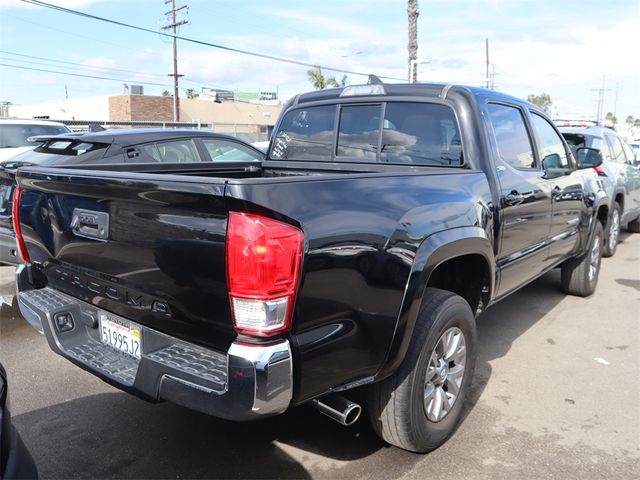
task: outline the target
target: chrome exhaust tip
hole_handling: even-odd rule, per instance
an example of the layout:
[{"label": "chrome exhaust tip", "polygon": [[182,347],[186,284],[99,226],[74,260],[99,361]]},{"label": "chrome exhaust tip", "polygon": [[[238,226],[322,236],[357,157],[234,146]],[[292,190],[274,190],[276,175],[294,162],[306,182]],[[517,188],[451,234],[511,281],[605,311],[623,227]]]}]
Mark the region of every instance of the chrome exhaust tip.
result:
[{"label": "chrome exhaust tip", "polygon": [[360,417],[362,410],[360,405],[350,401],[346,398],[336,394],[329,394],[319,399],[315,399],[311,403],[317,410],[332,419],[345,426],[353,425]]}]

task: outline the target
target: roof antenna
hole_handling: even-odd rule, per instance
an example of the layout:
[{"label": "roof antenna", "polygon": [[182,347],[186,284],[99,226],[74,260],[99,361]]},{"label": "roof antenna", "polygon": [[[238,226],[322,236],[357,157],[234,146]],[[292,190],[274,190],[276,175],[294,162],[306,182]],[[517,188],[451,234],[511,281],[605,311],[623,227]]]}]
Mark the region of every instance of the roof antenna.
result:
[{"label": "roof antenna", "polygon": [[367,85],[383,85],[383,83],[379,77],[373,74],[369,74],[368,77]]}]

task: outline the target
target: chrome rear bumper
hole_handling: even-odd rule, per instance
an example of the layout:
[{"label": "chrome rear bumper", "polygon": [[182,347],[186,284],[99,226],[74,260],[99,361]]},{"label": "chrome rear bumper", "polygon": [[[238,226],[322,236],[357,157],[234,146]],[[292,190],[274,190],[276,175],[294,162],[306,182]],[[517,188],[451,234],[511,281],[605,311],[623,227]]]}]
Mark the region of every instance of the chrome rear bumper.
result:
[{"label": "chrome rear bumper", "polygon": [[[141,325],[142,345],[141,359],[137,359],[120,352],[101,342],[98,329],[98,307],[51,288],[29,289],[27,266],[21,266],[16,273],[19,305],[22,314],[33,327],[44,333],[51,348],[77,365],[119,388],[152,401],[167,400],[220,418],[243,421],[284,412],[291,402],[293,389],[292,376],[292,360],[289,341],[285,339],[269,345],[251,345],[234,342],[225,354],[181,340]],[[61,314],[71,316],[73,328],[60,329],[56,320]]]}]

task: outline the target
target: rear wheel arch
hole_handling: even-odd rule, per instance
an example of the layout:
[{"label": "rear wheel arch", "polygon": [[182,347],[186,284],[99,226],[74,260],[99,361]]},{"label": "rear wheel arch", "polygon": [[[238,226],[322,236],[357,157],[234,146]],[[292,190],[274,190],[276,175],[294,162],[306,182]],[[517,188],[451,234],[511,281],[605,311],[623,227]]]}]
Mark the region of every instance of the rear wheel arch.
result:
[{"label": "rear wheel arch", "polygon": [[[425,239],[419,248],[411,272],[386,360],[376,375],[376,380],[385,378],[398,368],[407,352],[421,307],[426,300],[425,293],[428,288],[435,288],[455,293],[465,299],[475,314],[488,305],[495,287],[495,262],[493,254],[493,247],[485,231],[478,227],[462,227],[435,234]],[[474,273],[463,280],[462,284],[457,284],[451,277],[452,273],[464,270],[469,267]]]}]

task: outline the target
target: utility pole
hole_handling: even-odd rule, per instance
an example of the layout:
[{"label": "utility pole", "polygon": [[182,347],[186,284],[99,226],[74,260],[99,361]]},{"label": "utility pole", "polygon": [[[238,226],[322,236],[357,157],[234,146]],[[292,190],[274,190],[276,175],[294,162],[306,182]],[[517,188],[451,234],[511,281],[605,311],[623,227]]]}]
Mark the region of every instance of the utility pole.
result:
[{"label": "utility pole", "polygon": [[596,120],[597,125],[601,125],[601,120],[603,112],[604,102],[604,92],[611,90],[605,88],[606,80],[606,75],[603,75],[602,88],[592,90],[598,92],[598,100]]},{"label": "utility pole", "polygon": [[415,68],[417,61],[418,44],[417,39],[417,21],[419,14],[417,0],[408,0],[408,48],[409,56],[408,60],[409,66],[409,82],[414,84],[417,80],[417,68]]},{"label": "utility pole", "polygon": [[489,55],[489,45],[488,38],[485,39],[486,55],[486,87],[487,89],[491,88],[491,83],[489,70],[490,66]]},{"label": "utility pole", "polygon": [[170,23],[162,27],[163,30],[172,29],[173,35],[173,74],[168,74],[168,76],[172,76],[174,81],[173,112],[174,122],[180,121],[179,106],[179,93],[178,78],[184,75],[178,74],[177,57],[177,27],[189,23],[185,20],[177,21],[177,12],[186,8],[188,8],[186,5],[176,8],[175,0],[165,0],[165,4],[171,4],[171,10],[165,13],[165,15]]}]

